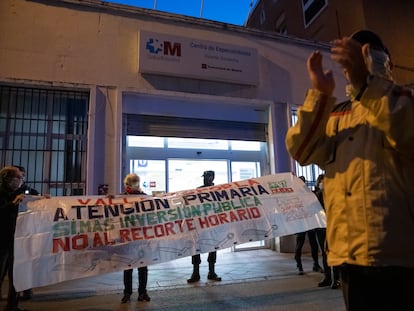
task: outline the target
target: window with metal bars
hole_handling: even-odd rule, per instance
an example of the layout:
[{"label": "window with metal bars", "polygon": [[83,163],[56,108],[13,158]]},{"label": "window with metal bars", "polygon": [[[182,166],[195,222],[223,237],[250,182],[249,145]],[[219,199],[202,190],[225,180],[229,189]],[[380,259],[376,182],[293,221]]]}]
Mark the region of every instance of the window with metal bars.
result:
[{"label": "window with metal bars", "polygon": [[9,165],[16,165],[24,167],[26,171],[26,182],[28,186],[35,189],[42,194],[49,194],[53,196],[81,195],[86,193],[86,163],[89,98],[89,92],[49,88],[26,87],[7,85],[0,85],[0,162],[2,166]]},{"label": "window with metal bars", "polygon": [[[304,176],[306,180],[306,185],[313,190],[316,183],[317,178],[319,175],[324,173],[324,170],[323,170],[318,166],[314,164],[309,165],[305,166],[301,166],[297,161],[294,161],[295,165],[295,170],[296,176]],[[293,126],[297,121],[297,110],[292,108],[291,113],[291,120]]]}]

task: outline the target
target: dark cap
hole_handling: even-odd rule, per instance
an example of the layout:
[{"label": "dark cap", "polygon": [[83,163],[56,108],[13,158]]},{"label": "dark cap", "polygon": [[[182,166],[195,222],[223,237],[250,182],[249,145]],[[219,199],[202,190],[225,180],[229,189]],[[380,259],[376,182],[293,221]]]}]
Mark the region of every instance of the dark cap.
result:
[{"label": "dark cap", "polygon": [[378,48],[384,50],[390,57],[390,54],[387,48],[384,44],[382,40],[378,35],[371,31],[367,30],[361,30],[352,34],[351,38],[357,41],[362,45],[366,44],[366,43],[370,44],[370,46]]},{"label": "dark cap", "polygon": [[211,170],[207,170],[209,171],[204,171],[204,172],[202,176],[203,177],[210,176],[214,176],[215,174],[215,172]]}]

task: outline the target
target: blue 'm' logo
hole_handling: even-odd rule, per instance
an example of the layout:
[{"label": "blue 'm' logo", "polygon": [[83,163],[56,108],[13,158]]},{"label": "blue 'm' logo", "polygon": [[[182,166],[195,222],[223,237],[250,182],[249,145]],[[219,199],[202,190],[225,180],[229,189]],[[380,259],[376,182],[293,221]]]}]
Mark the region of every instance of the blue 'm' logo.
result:
[{"label": "blue 'm' logo", "polygon": [[162,51],[163,51],[163,43],[161,42],[157,39],[150,38],[147,42],[146,44],[146,48],[149,52],[153,54],[157,54]]}]

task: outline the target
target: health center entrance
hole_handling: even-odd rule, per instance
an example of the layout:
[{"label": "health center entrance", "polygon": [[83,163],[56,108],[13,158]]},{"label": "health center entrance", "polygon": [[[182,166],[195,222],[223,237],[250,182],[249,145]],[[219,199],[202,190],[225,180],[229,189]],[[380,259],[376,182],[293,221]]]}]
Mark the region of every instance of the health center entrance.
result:
[{"label": "health center entrance", "polygon": [[[197,188],[203,184],[203,172],[207,170],[213,170],[215,174],[214,184],[220,184],[258,177],[268,173],[264,170],[266,166],[266,142],[252,141],[183,138],[167,137],[134,136],[130,135],[126,137],[126,163],[124,175],[131,172],[138,173],[144,193],[155,195],[163,193]],[[265,241],[257,241],[239,245],[232,250],[241,250],[263,248],[267,247]]]},{"label": "health center entrance", "polygon": [[[171,192],[197,188],[203,184],[203,172],[207,170],[215,171],[214,184],[222,184],[270,174],[267,140],[267,125],[269,117],[268,103],[256,103],[249,100],[225,98],[213,96],[192,96],[188,94],[184,97],[166,96],[150,94],[124,93],[122,97],[123,101],[122,128],[123,163],[122,174],[137,173],[141,179],[141,185],[145,193],[154,195],[158,193]],[[237,249],[248,248],[266,247],[267,240],[247,245],[238,245]]]}]

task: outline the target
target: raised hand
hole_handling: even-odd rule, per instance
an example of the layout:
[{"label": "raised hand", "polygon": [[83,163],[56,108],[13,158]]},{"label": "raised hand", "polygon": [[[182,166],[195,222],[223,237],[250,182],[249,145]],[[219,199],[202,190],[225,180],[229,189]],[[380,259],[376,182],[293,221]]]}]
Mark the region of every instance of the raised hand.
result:
[{"label": "raised hand", "polygon": [[355,89],[359,90],[366,82],[367,77],[369,74],[367,67],[365,63],[362,50],[366,51],[368,44],[366,44],[363,48],[360,43],[353,39],[349,37],[345,37],[341,39],[337,39],[333,41],[333,45],[331,49],[331,58],[342,66],[348,81],[352,84]]},{"label": "raised hand", "polygon": [[333,71],[329,70],[324,72],[322,64],[322,54],[318,51],[314,51],[309,57],[307,61],[307,65],[308,73],[314,89],[318,90],[323,93],[329,96],[332,94],[335,87],[335,83],[332,72]]}]

